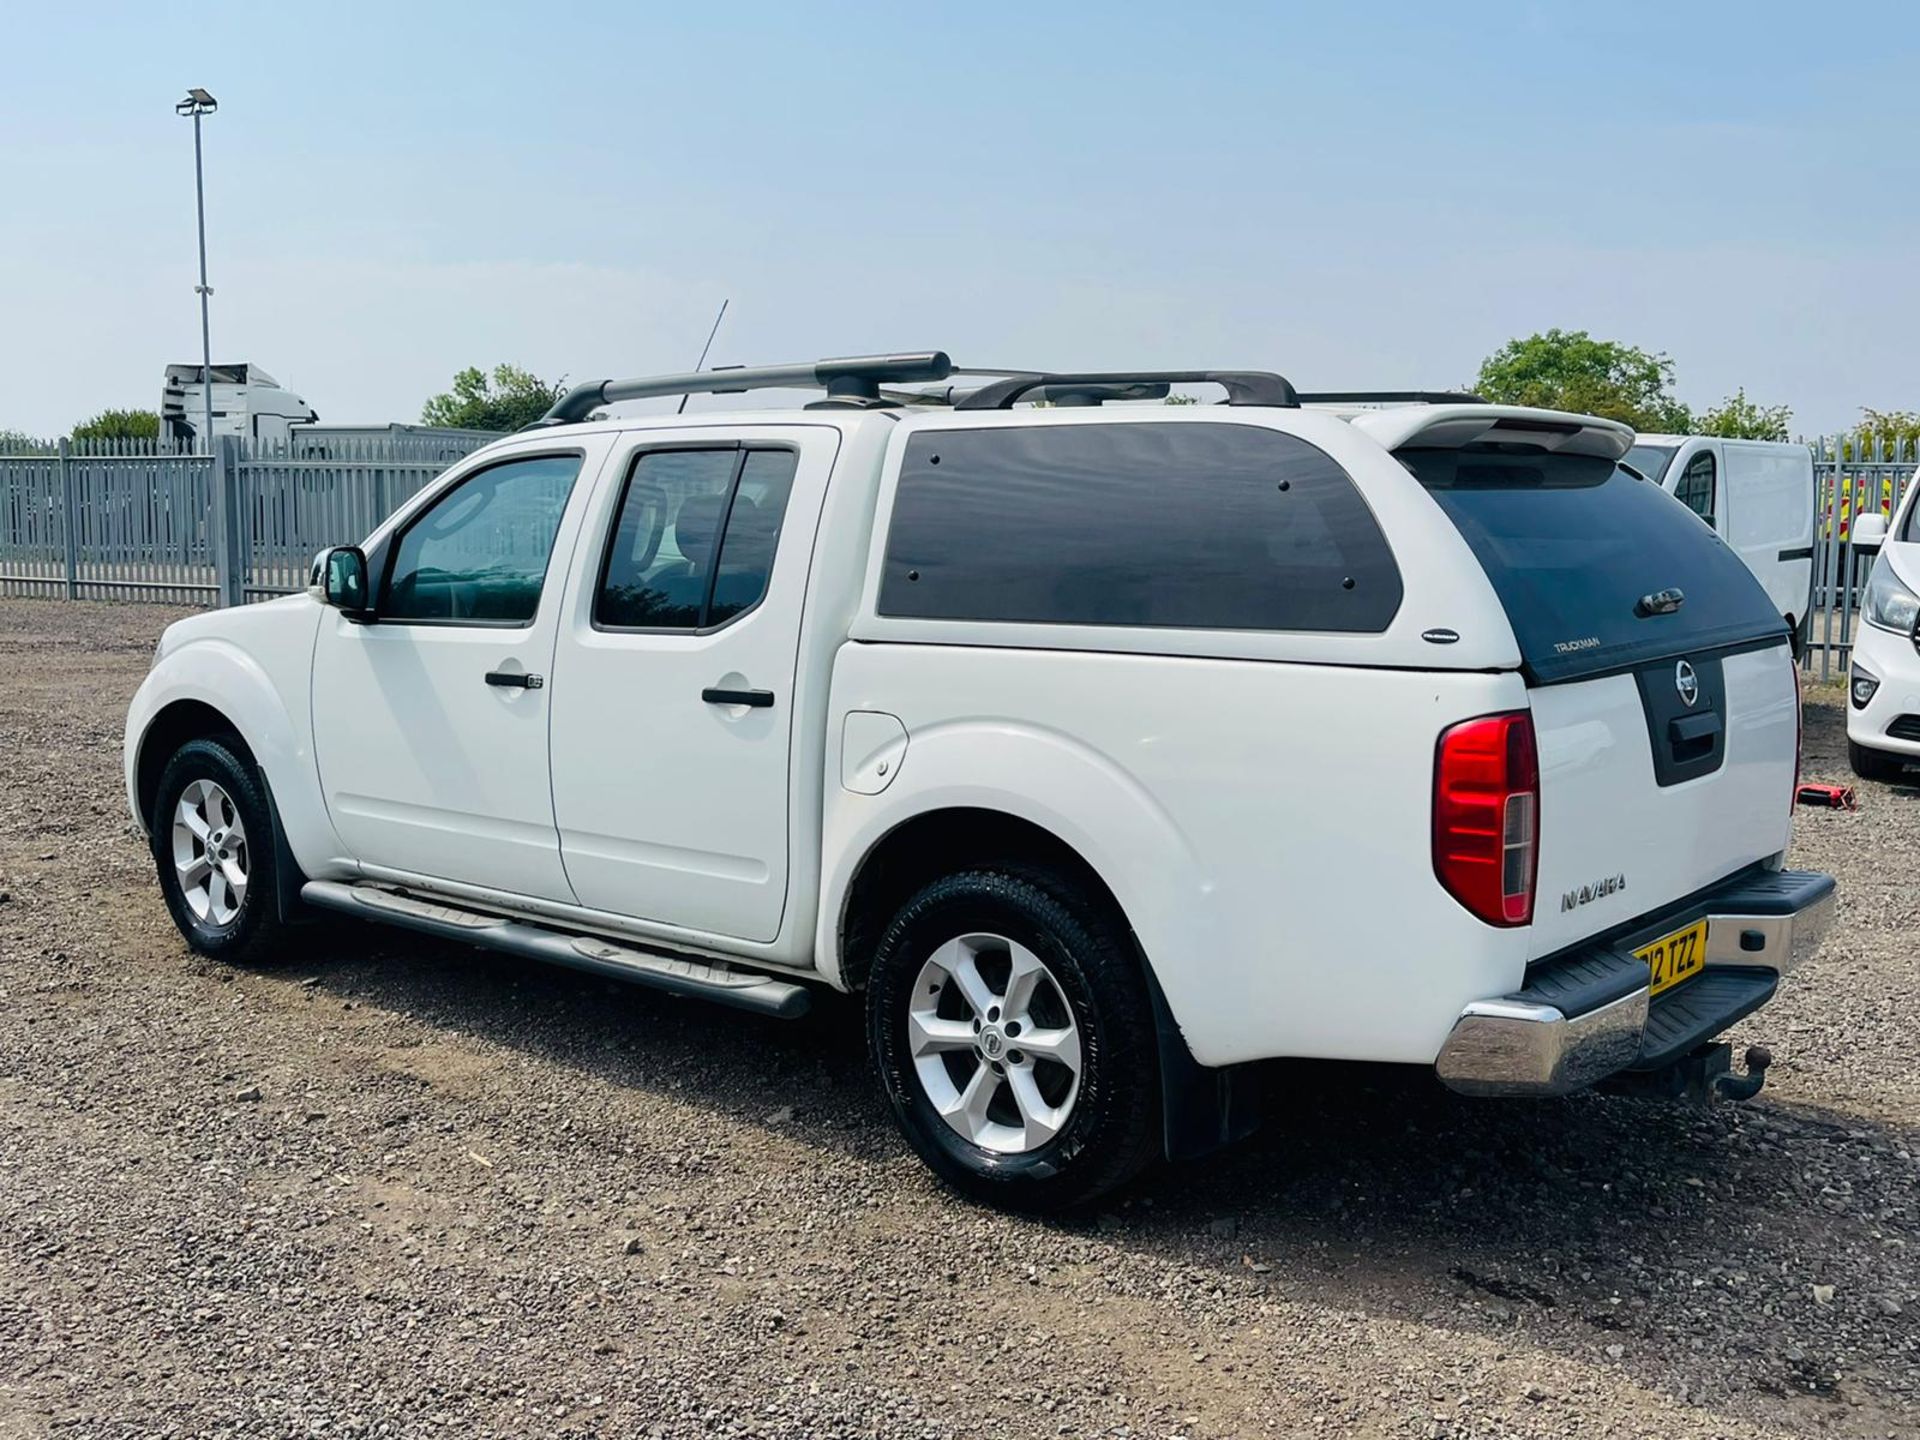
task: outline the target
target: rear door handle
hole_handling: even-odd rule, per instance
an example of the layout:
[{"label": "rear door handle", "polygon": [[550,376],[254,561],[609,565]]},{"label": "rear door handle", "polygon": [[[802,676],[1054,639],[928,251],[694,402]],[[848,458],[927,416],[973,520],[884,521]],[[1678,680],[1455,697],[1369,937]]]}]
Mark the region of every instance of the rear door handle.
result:
[{"label": "rear door handle", "polygon": [[484,678],[487,685],[502,688],[540,689],[544,687],[544,677],[538,674],[518,672],[492,671],[486,673]]},{"label": "rear door handle", "polygon": [[775,695],[771,691],[759,689],[729,689],[710,687],[702,690],[702,698],[705,703],[728,706],[743,706],[757,708],[769,708],[775,704]]}]

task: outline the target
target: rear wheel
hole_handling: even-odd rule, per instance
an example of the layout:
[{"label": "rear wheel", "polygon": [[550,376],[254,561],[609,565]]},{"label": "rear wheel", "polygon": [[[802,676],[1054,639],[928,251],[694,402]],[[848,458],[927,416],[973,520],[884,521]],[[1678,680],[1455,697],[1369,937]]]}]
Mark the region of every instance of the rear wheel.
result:
[{"label": "rear wheel", "polygon": [[878,946],[868,994],[869,1039],[876,1067],[897,1120],[917,1154],[944,1180],[970,1196],[1017,1209],[1054,1210],[1084,1203],[1122,1183],[1155,1157],[1158,1147],[1158,1076],[1152,1011],[1126,929],[1103,903],[1052,871],[979,869],[944,877],[921,890],[897,914]]},{"label": "rear wheel", "polygon": [[199,739],[184,744],[168,763],[158,784],[150,826],[152,850],[161,887],[174,922],[191,948],[203,954],[252,964],[273,955],[283,931],[278,912],[272,821],[265,790],[253,767],[218,739]]},{"label": "rear wheel", "polygon": [[1902,779],[1909,762],[1902,756],[1872,749],[1849,740],[1848,745],[1851,768],[1860,778],[1892,784]]}]

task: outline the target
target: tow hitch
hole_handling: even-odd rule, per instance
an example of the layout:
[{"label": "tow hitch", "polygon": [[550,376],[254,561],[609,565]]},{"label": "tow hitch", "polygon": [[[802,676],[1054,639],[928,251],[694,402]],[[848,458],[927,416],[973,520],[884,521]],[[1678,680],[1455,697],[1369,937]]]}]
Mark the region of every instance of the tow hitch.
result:
[{"label": "tow hitch", "polygon": [[1773,1057],[1765,1046],[1749,1046],[1744,1055],[1746,1074],[1733,1074],[1731,1067],[1731,1046],[1724,1042],[1713,1042],[1700,1046],[1669,1066],[1654,1071],[1624,1072],[1606,1080],[1600,1088],[1612,1093],[1706,1103],[1717,1097],[1735,1102],[1749,1099],[1760,1092]]},{"label": "tow hitch", "polygon": [[[1743,1101],[1751,1098],[1759,1092],[1764,1084],[1766,1071],[1772,1062],[1771,1052],[1765,1046],[1755,1045],[1747,1048],[1743,1056],[1748,1071],[1743,1077],[1724,1072],[1727,1062],[1724,1053],[1722,1059],[1723,1073],[1718,1074],[1713,1081],[1714,1088],[1723,1098],[1734,1101]],[[1717,1048],[1724,1052],[1730,1052],[1730,1047],[1721,1044]]]}]

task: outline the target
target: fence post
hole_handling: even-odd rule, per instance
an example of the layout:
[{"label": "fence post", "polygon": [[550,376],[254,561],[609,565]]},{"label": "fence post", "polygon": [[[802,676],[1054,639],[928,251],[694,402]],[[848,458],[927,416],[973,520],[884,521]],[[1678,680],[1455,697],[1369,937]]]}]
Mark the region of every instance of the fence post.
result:
[{"label": "fence post", "polygon": [[220,607],[233,607],[245,604],[244,521],[241,475],[236,436],[215,436],[211,451],[212,468],[210,486],[213,503],[213,545],[217,590],[217,602]]},{"label": "fence post", "polygon": [[79,508],[77,489],[70,460],[71,444],[69,437],[58,441],[57,470],[62,496],[65,596],[69,600],[78,599],[78,530]]}]

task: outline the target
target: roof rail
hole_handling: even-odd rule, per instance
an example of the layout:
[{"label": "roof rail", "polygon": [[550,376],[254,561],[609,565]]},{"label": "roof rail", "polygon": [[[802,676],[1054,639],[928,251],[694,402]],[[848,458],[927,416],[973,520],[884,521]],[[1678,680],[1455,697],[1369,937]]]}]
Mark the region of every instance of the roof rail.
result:
[{"label": "roof rail", "polygon": [[878,401],[880,385],[943,381],[954,371],[946,352],[932,352],[839,358],[770,367],[720,369],[619,380],[582,382],[558,400],[537,425],[550,426],[578,422],[600,405],[619,401],[701,393],[739,393],[770,388],[822,388],[830,397],[855,403]]},{"label": "roof rail", "polygon": [[1060,404],[1097,404],[1101,398],[1131,398],[1104,394],[1111,387],[1150,387],[1206,383],[1218,384],[1226,390],[1229,406],[1296,407],[1299,402],[1293,387],[1283,376],[1270,372],[1246,371],[1155,371],[1149,372],[1075,373],[1020,376],[989,385],[954,400],[955,410],[1010,409],[1016,401],[1036,390],[1044,390]]},{"label": "roof rail", "polygon": [[[1131,382],[1123,384],[1048,384],[1045,376],[1035,372],[1034,378],[1041,382],[1022,398],[1064,408],[1096,407],[1107,402],[1164,400],[1172,388],[1165,382]],[[909,406],[956,406],[981,388],[949,383],[943,386],[914,390],[890,387],[882,387],[881,397]],[[1010,372],[992,372],[1006,379]],[[956,370],[955,375],[970,373]]]},{"label": "roof rail", "polygon": [[1297,395],[1301,404],[1381,403],[1470,404],[1487,404],[1485,397],[1469,392],[1428,391],[1415,390],[1411,391],[1350,391],[1303,393]]}]

